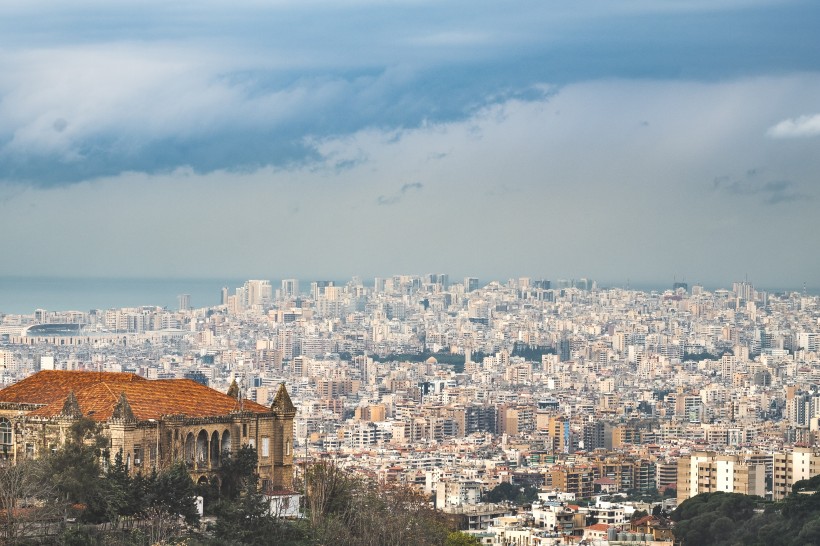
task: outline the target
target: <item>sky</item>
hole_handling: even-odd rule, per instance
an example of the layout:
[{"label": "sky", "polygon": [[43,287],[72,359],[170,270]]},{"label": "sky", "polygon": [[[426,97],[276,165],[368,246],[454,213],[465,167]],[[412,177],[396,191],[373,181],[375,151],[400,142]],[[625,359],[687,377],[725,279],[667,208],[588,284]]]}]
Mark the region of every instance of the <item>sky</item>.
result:
[{"label": "sky", "polygon": [[6,0],[0,4],[0,276],[232,278],[346,278],[441,272],[491,281],[521,276],[552,279],[588,277],[606,283],[670,283],[674,280],[723,286],[746,277],[760,287],[820,287],[820,3],[813,0],[545,0],[516,2],[395,0],[74,1]]}]

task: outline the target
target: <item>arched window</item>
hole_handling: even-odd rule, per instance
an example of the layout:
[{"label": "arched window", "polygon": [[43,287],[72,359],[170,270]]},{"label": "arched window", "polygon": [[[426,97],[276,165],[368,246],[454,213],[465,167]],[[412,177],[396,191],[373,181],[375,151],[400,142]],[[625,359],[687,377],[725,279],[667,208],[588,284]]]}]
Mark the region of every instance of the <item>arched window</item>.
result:
[{"label": "arched window", "polygon": [[10,421],[5,418],[0,418],[0,457],[7,458],[11,456],[13,452],[12,435],[12,426]]}]

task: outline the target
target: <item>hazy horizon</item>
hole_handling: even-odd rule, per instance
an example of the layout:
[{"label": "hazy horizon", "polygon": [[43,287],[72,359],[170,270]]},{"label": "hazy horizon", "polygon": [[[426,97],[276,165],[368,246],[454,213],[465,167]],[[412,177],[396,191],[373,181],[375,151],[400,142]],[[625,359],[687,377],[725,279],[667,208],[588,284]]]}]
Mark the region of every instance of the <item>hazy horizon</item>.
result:
[{"label": "hazy horizon", "polygon": [[[177,295],[189,294],[193,308],[213,307],[220,303],[221,287],[227,287],[232,291],[251,278],[270,280],[275,291],[283,277],[213,278],[108,278],[22,277],[0,276],[0,314],[31,314],[37,309],[59,312],[146,306],[155,306],[176,309],[178,304]],[[641,291],[663,291],[672,288],[672,282],[665,283],[639,282],[629,279],[629,289]],[[768,287],[755,285],[756,289],[777,293],[782,292],[802,292],[803,287]],[[598,282],[599,289],[626,288],[626,282],[620,283],[589,279]],[[317,276],[299,278],[301,293],[309,292],[311,280],[320,280]],[[732,282],[714,285],[704,284],[705,290],[730,289]],[[478,276],[481,287],[492,281],[506,282],[507,278],[502,279],[482,278]],[[342,285],[351,279],[325,277],[321,280],[332,280]],[[361,277],[364,286],[373,286],[374,277]],[[820,294],[820,288],[807,286],[805,291],[812,295]],[[463,281],[463,277],[455,278],[451,277],[451,284]],[[530,276],[533,280],[547,277]],[[555,282],[559,277],[548,279]]]}]

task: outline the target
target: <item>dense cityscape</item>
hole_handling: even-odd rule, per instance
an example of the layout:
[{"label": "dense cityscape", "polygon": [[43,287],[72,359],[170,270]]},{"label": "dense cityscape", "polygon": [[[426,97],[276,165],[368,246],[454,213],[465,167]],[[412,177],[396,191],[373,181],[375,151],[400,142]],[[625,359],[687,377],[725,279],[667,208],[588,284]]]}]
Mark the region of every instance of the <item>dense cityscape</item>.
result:
[{"label": "dense cityscape", "polygon": [[504,3],[412,0],[208,0],[204,2],[6,0],[0,11],[0,546],[820,546],[820,252],[820,2],[807,0],[587,0]]},{"label": "dense cityscape", "polygon": [[[382,277],[366,284],[358,277],[346,283],[253,280],[222,290],[220,306],[197,309],[187,294],[180,294],[178,309],[150,307],[58,312],[40,308],[27,315],[4,314],[0,325],[2,384],[13,385],[36,373],[53,370],[131,373],[150,380],[190,379],[265,407],[281,407],[284,386],[292,404],[293,472],[297,475],[315,461],[325,461],[375,482],[412,488],[484,544],[627,543],[672,544],[672,526],[668,516],[676,506],[701,493],[740,493],[778,502],[788,496],[796,483],[820,475],[820,391],[820,298],[801,292],[767,293],[746,280],[716,291],[681,283],[653,292],[601,287],[589,279],[553,281],[527,278],[481,284],[477,278],[452,280],[445,274]],[[514,485],[512,497],[498,496],[505,486]],[[141,453],[127,451],[123,455],[138,461]]]}]

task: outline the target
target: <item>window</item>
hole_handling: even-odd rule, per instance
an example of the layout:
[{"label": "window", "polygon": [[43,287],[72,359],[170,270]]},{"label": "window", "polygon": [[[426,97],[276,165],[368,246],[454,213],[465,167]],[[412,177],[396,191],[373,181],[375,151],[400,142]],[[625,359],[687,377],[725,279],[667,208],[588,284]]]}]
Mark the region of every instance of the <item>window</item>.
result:
[{"label": "window", "polygon": [[11,422],[5,418],[0,418],[0,456],[6,458],[11,456],[13,451],[12,436],[12,429]]},{"label": "window", "polygon": [[140,466],[142,462],[142,453],[141,446],[139,445],[134,445],[133,449],[134,457],[134,465],[136,466]]},{"label": "window", "polygon": [[261,456],[264,457],[269,457],[269,438],[267,437],[262,437],[261,442]]},{"label": "window", "polygon": [[26,443],[25,447],[26,453],[26,457],[29,458],[33,458],[35,454],[35,448],[33,443]]},{"label": "window", "polygon": [[248,441],[248,446],[252,448],[255,448],[255,439],[251,438]]},{"label": "window", "polygon": [[242,429],[242,433],[243,437],[247,437],[247,424],[245,424],[243,423]]}]

